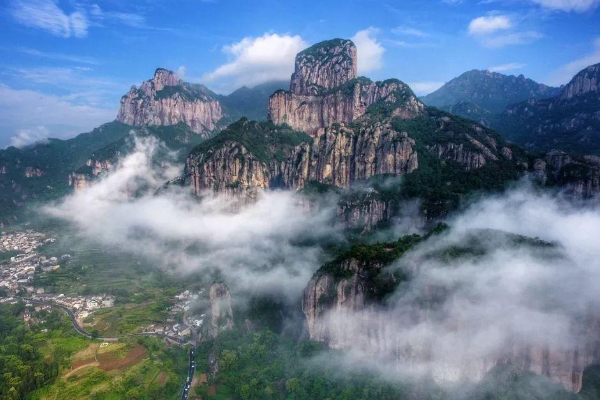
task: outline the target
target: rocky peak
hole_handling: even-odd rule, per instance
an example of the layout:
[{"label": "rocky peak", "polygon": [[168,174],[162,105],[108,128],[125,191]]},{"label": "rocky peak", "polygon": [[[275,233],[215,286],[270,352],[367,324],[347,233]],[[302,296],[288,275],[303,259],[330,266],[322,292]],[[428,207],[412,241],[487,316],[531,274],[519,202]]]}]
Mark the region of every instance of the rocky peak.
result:
[{"label": "rocky peak", "polygon": [[295,71],[291,77],[290,91],[295,94],[300,95],[316,95],[328,90],[339,86],[357,77],[357,52],[356,47],[351,40],[339,39],[334,39],[318,43],[308,48],[297,54],[295,61]]},{"label": "rocky peak", "polygon": [[564,100],[568,100],[578,96],[593,92],[598,92],[600,96],[600,63],[588,67],[579,72],[563,89],[559,95],[559,99]]},{"label": "rocky peak", "polygon": [[139,89],[133,86],[127,94],[122,97],[119,111],[116,120],[133,126],[156,125],[163,126],[176,125],[182,122],[188,125],[194,132],[207,135],[218,127],[218,122],[223,116],[222,106],[216,95],[202,85],[192,84],[184,82],[173,72],[163,68],[158,68],[155,72],[153,78],[142,83]]},{"label": "rocky peak", "polygon": [[154,84],[156,90],[160,90],[167,86],[174,86],[178,85],[182,82],[177,75],[172,71],[162,68],[157,68],[154,75],[152,81]]},{"label": "rocky peak", "polygon": [[211,332],[214,337],[221,331],[231,329],[233,326],[233,313],[231,303],[231,296],[228,288],[223,282],[216,282],[211,285],[210,290],[211,316]]}]

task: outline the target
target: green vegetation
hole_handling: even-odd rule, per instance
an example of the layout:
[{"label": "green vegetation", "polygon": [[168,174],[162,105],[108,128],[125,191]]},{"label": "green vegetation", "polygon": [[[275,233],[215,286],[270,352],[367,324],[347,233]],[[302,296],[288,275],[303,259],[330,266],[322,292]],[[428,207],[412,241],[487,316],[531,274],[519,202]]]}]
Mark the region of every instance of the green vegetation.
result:
[{"label": "green vegetation", "polygon": [[313,140],[305,133],[300,131],[296,131],[287,126],[277,126],[270,122],[262,122],[250,121],[246,118],[241,118],[211,139],[207,140],[194,148],[191,154],[195,155],[203,153],[208,153],[220,147],[227,142],[234,142],[244,147],[257,159],[262,162],[281,161],[285,159],[286,153],[294,147],[302,143]]},{"label": "green vegetation", "polygon": [[[258,400],[308,400],[319,399],[342,400],[360,399],[365,400],[394,400],[407,399],[416,392],[413,386],[400,382],[387,382],[379,378],[374,374],[360,370],[341,370],[335,367],[337,352],[328,352],[322,344],[306,341],[297,341],[287,336],[275,334],[268,330],[245,334],[240,331],[234,330],[223,333],[215,340],[202,345],[198,352],[198,367],[200,371],[208,369],[206,359],[210,353],[219,359],[220,366],[219,373],[205,385],[200,386],[197,391],[203,398],[225,400],[229,399]],[[420,399],[438,399],[440,391],[432,384]]]},{"label": "green vegetation", "polygon": [[246,117],[250,120],[263,121],[267,120],[267,112],[269,97],[275,92],[289,87],[289,81],[274,81],[261,84],[251,88],[243,87],[226,96],[218,96],[221,103],[227,116],[227,121],[233,122],[242,117]]}]

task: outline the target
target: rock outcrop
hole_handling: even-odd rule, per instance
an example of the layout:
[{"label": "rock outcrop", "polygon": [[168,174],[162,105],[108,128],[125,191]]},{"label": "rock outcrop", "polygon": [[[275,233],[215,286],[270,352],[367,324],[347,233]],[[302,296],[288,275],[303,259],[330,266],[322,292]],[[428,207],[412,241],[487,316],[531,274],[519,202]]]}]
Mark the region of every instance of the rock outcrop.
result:
[{"label": "rock outcrop", "polygon": [[302,130],[313,136],[320,136],[323,129],[335,123],[350,124],[365,113],[369,106],[379,101],[390,103],[403,103],[402,114],[407,118],[413,117],[423,110],[423,104],[417,100],[408,86],[397,80],[389,80],[382,82],[372,82],[366,78],[357,78],[356,46],[349,40],[336,39],[316,44],[296,55],[295,70],[292,77],[289,91],[279,90],[270,97],[268,113],[270,120],[277,124],[285,123],[296,129]]},{"label": "rock outcrop", "polygon": [[182,122],[188,125],[193,131],[207,136],[216,129],[223,115],[222,107],[215,94],[202,85],[183,82],[171,71],[160,68],[155,71],[153,79],[146,81],[138,88],[134,85],[128,93],[122,97],[119,111],[116,120],[133,126],[154,125],[175,125]]},{"label": "rock outcrop", "polygon": [[562,187],[565,192],[575,198],[583,199],[596,198],[600,193],[600,157],[596,156],[573,156],[561,151],[554,150],[547,153],[544,160],[540,160],[539,163],[544,165],[544,174],[551,174],[557,184]]},{"label": "rock outcrop", "polygon": [[[335,349],[352,349],[370,358],[383,359],[395,366],[390,367],[407,373],[428,374],[438,381],[479,381],[496,365],[507,364],[548,377],[574,392],[581,390],[583,370],[587,367],[600,362],[600,318],[594,317],[572,321],[575,328],[576,345],[561,345],[533,342],[524,337],[515,337],[498,346],[484,351],[472,351],[474,343],[468,343],[469,336],[460,334],[463,326],[468,329],[467,321],[439,319],[435,306],[445,295],[447,289],[430,285],[418,296],[419,304],[402,301],[402,308],[389,308],[379,300],[380,290],[390,281],[396,288],[399,284],[381,261],[350,258],[324,265],[309,282],[304,292],[302,306],[306,319],[306,326],[311,339],[322,342]],[[445,348],[437,342],[437,336],[444,332],[457,347]],[[411,327],[426,326],[431,318],[435,318],[436,333]],[[390,274],[386,279],[379,279],[382,274]]]},{"label": "rock outcrop", "polygon": [[[277,152],[279,157],[258,158],[247,146],[233,139],[234,132],[239,129],[260,132],[271,130],[275,132],[289,132],[284,128],[277,128],[267,123],[259,123],[245,120],[241,120],[220,133],[221,140],[215,143],[216,147],[193,152],[188,158],[186,166],[186,180],[194,189],[197,194],[207,190],[223,193],[246,193],[251,190],[281,187],[298,189],[303,187],[310,181],[342,187],[347,187],[353,182],[367,179],[380,174],[402,175],[414,171],[418,166],[417,152],[414,148],[415,142],[404,132],[397,132],[391,125],[379,123],[355,131],[340,124],[328,128],[320,137],[312,138],[305,136],[301,142]],[[208,142],[203,147],[208,147],[214,143]]]},{"label": "rock outcrop", "polygon": [[44,176],[46,174],[45,171],[41,170],[40,168],[34,167],[26,167],[24,170],[24,174],[26,178],[40,177]]},{"label": "rock outcrop", "polygon": [[85,189],[87,186],[87,181],[88,177],[84,174],[74,172],[69,175],[68,180],[68,185],[74,189],[75,191],[79,191]]},{"label": "rock outcrop", "polygon": [[211,316],[211,333],[214,337],[221,331],[233,328],[233,313],[231,305],[231,295],[226,285],[220,282],[216,282],[211,285],[210,290]]},{"label": "rock outcrop", "polygon": [[600,64],[595,64],[581,71],[563,88],[558,96],[550,99],[533,99],[509,106],[494,125],[501,132],[509,139],[527,148],[538,150],[549,151],[554,149],[581,154],[600,154]]}]

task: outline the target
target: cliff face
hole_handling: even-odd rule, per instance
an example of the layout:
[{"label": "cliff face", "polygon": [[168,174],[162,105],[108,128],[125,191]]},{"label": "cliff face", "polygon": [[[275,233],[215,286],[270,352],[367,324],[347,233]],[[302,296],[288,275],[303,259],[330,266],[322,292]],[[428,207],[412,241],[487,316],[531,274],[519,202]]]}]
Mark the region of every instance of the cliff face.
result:
[{"label": "cliff face", "polygon": [[233,129],[277,129],[273,127],[268,128],[268,123],[259,123],[242,120],[220,133],[224,140],[213,148],[192,153],[186,163],[186,180],[198,194],[205,190],[210,190],[221,193],[238,193],[250,190],[276,187],[301,188],[311,181],[347,188],[353,181],[370,179],[373,175],[385,174],[400,175],[412,172],[418,167],[417,153],[414,148],[415,142],[404,132],[398,132],[388,124],[377,123],[370,127],[362,128],[357,132],[342,125],[335,125],[325,131],[321,136],[316,138],[304,137],[303,141],[287,148],[276,157],[259,159],[247,147],[235,140],[227,140],[227,135],[233,136]]},{"label": "cliff face", "polygon": [[211,285],[210,290],[211,316],[211,331],[213,336],[216,336],[219,332],[233,328],[233,314],[231,304],[231,296],[226,284],[216,282]]},{"label": "cliff face", "polygon": [[561,91],[557,97],[550,99],[533,99],[509,106],[501,116],[496,124],[498,129],[509,139],[527,148],[547,151],[556,149],[575,153],[600,155],[600,63],[586,68],[577,74]]},{"label": "cliff face", "polygon": [[576,198],[581,198],[583,199],[597,197],[600,192],[600,157],[596,156],[589,156],[575,157],[560,151],[551,151],[545,155],[545,173],[551,173],[557,184],[565,188],[565,192]]},{"label": "cliff face", "polygon": [[561,100],[567,100],[590,93],[595,93],[600,97],[600,64],[595,64],[581,71],[571,80],[567,86],[565,86],[558,97]]},{"label": "cliff face", "polygon": [[[547,376],[573,392],[581,391],[583,370],[587,367],[600,362],[600,318],[591,316],[582,321],[573,321],[579,328],[573,333],[578,339],[575,345],[554,345],[532,342],[525,338],[514,337],[494,350],[472,353],[473,343],[458,340],[452,348],[446,348],[437,341],[437,335],[450,335],[452,342],[461,337],[461,329],[469,327],[468,322],[457,320],[440,321],[435,306],[430,310],[424,304],[435,304],[445,293],[446,289],[429,285],[419,299],[422,304],[405,304],[403,308],[391,310],[379,301],[374,300],[381,285],[374,277],[386,271],[382,262],[349,258],[340,262],[335,269],[326,263],[308,283],[303,295],[302,308],[306,318],[306,326],[311,339],[326,343],[330,348],[356,350],[369,356],[384,359],[406,373],[429,373],[435,380],[456,382],[467,381],[475,382],[480,380],[496,365],[509,364],[520,369]],[[411,330],[411,326],[426,326],[429,320],[435,320],[438,331],[432,334],[427,331]]]},{"label": "cliff face", "polygon": [[221,105],[214,94],[202,85],[194,85],[181,81],[173,72],[159,68],[152,79],[143,83],[138,90],[135,85],[121,100],[121,104],[116,120],[133,126],[152,125],[175,125],[182,122],[188,125],[194,132],[207,135],[218,127],[218,122],[223,116]]},{"label": "cliff face", "polygon": [[304,131],[313,136],[322,135],[322,129],[336,122],[350,124],[365,113],[367,107],[379,100],[392,103],[402,100],[406,102],[403,108],[406,117],[409,118],[419,113],[425,107],[415,97],[407,86],[400,81],[392,80],[381,82],[372,82],[365,78],[357,78],[357,69],[356,48],[350,40],[335,40],[319,43],[296,55],[295,70],[291,78],[290,91],[278,91],[269,99],[268,112],[270,120],[277,124],[285,123],[296,129]]}]

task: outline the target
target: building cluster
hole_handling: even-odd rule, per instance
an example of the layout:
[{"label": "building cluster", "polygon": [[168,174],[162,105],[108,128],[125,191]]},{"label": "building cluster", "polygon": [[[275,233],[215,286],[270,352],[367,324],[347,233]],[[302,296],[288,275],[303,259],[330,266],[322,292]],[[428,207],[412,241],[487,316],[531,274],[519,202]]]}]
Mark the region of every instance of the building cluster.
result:
[{"label": "building cluster", "polygon": [[108,295],[75,296],[66,296],[63,294],[36,294],[31,297],[34,300],[49,302],[65,307],[72,311],[77,319],[83,319],[88,317],[96,310],[103,308],[109,308],[114,306],[115,300],[114,296]]},{"label": "building cluster", "polygon": [[[55,238],[47,238],[44,234],[30,230],[22,232],[8,234],[3,231],[0,240],[0,253],[16,253],[7,261],[0,265],[0,288],[8,294],[26,293],[30,294],[35,293],[43,293],[43,289],[34,289],[33,284],[34,276],[38,268],[42,271],[52,271],[60,268],[58,257],[52,257],[48,258],[37,253],[35,250],[43,244],[55,242]],[[60,257],[64,260],[72,257],[66,254]]]},{"label": "building cluster", "polygon": [[36,232],[32,230],[28,230],[23,232],[13,233],[2,232],[0,239],[0,252],[16,251],[25,254],[29,254],[34,252],[36,248],[46,243],[51,243],[56,240],[53,238],[48,238],[42,233]]},{"label": "building cluster", "polygon": [[190,317],[188,315],[194,304],[199,304],[204,288],[197,293],[193,293],[187,290],[175,296],[176,303],[170,307],[167,319],[165,324],[152,324],[144,328],[143,331],[149,333],[156,333],[174,337],[186,337],[192,334],[192,329],[201,327],[206,314]]}]

